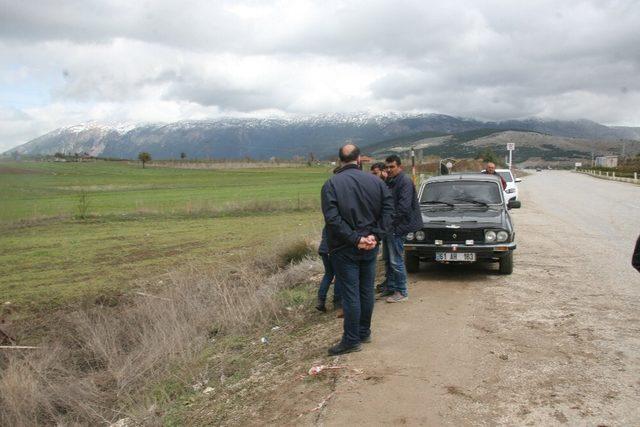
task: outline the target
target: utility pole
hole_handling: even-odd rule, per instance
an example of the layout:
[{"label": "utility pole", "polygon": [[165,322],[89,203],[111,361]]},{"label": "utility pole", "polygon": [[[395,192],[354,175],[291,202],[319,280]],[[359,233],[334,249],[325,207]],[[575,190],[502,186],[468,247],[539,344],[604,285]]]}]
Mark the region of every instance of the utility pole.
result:
[{"label": "utility pole", "polygon": [[413,145],[411,148],[411,154],[412,174],[412,179],[415,186],[416,180],[416,175],[415,156],[415,151]]}]

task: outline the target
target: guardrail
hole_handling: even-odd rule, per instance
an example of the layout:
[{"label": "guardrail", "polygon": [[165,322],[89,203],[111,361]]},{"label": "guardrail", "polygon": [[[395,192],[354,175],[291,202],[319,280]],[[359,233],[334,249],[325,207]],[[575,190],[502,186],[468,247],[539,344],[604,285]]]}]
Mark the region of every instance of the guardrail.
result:
[{"label": "guardrail", "polygon": [[633,178],[629,177],[624,177],[616,176],[616,172],[605,172],[597,170],[583,169],[577,169],[576,172],[577,172],[593,176],[598,178],[611,180],[623,182],[627,182],[636,184],[640,184],[640,180],[637,172],[634,172]]}]

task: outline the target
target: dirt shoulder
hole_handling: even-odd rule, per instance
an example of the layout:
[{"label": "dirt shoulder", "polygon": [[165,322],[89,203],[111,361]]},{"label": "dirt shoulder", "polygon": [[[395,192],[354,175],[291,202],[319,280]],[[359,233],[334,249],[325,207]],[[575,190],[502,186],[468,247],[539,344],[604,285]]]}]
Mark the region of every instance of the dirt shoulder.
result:
[{"label": "dirt shoulder", "polygon": [[[290,408],[292,424],[351,425],[409,424],[414,425],[550,425],[554,424],[589,425],[639,425],[640,415],[637,409],[640,393],[640,277],[628,264],[625,239],[636,241],[630,230],[640,231],[640,217],[631,213],[612,214],[608,198],[629,197],[625,184],[605,182],[566,173],[530,176],[522,185],[523,208],[513,214],[519,236],[514,275],[504,277],[479,265],[467,268],[427,267],[410,279],[410,301],[399,305],[377,304],[374,315],[373,342],[362,351],[332,362],[346,368],[326,386],[306,389],[293,383],[288,386],[306,405]],[[304,412],[313,401],[323,403],[318,410]],[[575,190],[569,198],[562,192],[569,187]]]}]

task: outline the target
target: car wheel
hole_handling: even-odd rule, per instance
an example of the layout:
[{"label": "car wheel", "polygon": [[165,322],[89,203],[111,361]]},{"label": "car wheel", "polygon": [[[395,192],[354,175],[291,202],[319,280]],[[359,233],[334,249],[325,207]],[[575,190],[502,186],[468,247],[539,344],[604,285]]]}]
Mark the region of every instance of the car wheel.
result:
[{"label": "car wheel", "polygon": [[500,274],[504,274],[507,275],[512,274],[513,270],[513,251],[509,251],[505,256],[500,259],[499,264],[499,270]]},{"label": "car wheel", "polygon": [[406,254],[405,252],[405,263],[406,269],[408,273],[415,273],[419,271],[419,266],[420,260],[418,256],[411,254]]}]

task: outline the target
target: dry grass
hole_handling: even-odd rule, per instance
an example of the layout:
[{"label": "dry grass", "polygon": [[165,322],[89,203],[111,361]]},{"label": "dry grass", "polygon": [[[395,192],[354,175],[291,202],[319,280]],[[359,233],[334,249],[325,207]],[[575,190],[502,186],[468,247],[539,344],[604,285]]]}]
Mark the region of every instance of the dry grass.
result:
[{"label": "dry grass", "polygon": [[[173,365],[189,362],[215,335],[231,333],[246,333],[264,325],[282,315],[283,306],[280,294],[285,290],[308,280],[310,275],[321,270],[318,261],[297,256],[310,251],[309,243],[295,239],[271,254],[206,268],[190,266],[169,275],[167,286],[153,296],[138,295],[115,307],[98,307],[68,314],[56,324],[41,350],[20,353],[0,353],[0,425],[81,424],[109,423],[135,412],[145,391],[153,384],[170,374]],[[283,269],[280,265],[285,258],[300,261]]]},{"label": "dry grass", "polygon": [[278,259],[279,263],[283,267],[292,263],[297,263],[308,257],[312,256],[314,249],[308,241],[300,240],[296,242],[286,246],[282,249],[278,255]]}]

